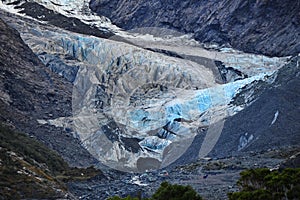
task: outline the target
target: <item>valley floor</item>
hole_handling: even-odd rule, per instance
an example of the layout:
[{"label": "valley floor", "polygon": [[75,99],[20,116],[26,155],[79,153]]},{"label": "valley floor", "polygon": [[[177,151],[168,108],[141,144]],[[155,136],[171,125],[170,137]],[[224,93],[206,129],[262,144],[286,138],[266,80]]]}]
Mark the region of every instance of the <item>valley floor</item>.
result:
[{"label": "valley floor", "polygon": [[265,152],[257,153],[251,152],[247,155],[213,160],[208,161],[202,160],[189,164],[180,166],[170,169],[144,173],[145,174],[135,174],[107,171],[106,174],[109,179],[94,179],[90,181],[82,182],[71,182],[68,184],[69,190],[81,199],[105,199],[108,197],[115,196],[126,197],[127,195],[136,196],[140,191],[144,197],[148,197],[152,195],[163,181],[167,181],[173,184],[190,185],[205,199],[211,200],[228,199],[227,193],[238,191],[237,182],[240,176],[240,172],[247,169],[261,168],[278,169],[278,167],[293,155],[299,152],[299,147],[287,147],[289,148],[278,150],[270,150]]}]

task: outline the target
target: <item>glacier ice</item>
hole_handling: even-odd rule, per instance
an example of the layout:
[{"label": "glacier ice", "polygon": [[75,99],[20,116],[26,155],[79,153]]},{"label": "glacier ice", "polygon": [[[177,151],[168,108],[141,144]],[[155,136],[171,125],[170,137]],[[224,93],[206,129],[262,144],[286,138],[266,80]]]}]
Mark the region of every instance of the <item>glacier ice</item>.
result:
[{"label": "glacier ice", "polygon": [[[63,76],[74,83],[72,100],[73,114],[72,119],[54,119],[48,122],[54,125],[66,126],[64,120],[73,126],[82,143],[91,154],[108,166],[121,170],[130,171],[139,171],[149,167],[159,168],[164,167],[172,163],[184,153],[193,141],[199,127],[207,127],[222,120],[226,117],[235,114],[238,109],[229,103],[242,87],[256,80],[263,80],[283,63],[280,58],[269,58],[237,52],[220,52],[205,50],[199,50],[200,56],[221,61],[227,65],[241,68],[247,71],[249,78],[225,84],[218,84],[212,69],[204,65],[189,60],[172,57],[149,51],[139,47],[121,42],[73,33],[35,22],[21,21],[13,26],[20,31],[23,39],[44,63]],[[214,134],[222,129],[222,124],[215,129],[211,129],[208,133]],[[202,157],[210,149],[209,145],[203,146]],[[256,75],[250,65],[254,68],[262,68],[262,72]],[[212,137],[214,142],[219,138],[208,135],[206,142]],[[243,148],[245,139],[241,138],[241,148]],[[165,44],[159,48],[169,48]],[[150,163],[146,167],[140,163]],[[188,50],[185,54],[192,53]],[[261,65],[267,63],[267,67]],[[186,50],[182,47],[181,52]]]}]

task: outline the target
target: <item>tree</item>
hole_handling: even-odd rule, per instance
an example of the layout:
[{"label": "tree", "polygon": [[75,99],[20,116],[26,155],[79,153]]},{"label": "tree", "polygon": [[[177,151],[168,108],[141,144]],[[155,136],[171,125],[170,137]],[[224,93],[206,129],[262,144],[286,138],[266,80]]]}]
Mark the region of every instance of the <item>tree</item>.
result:
[{"label": "tree", "polygon": [[292,169],[287,168],[282,171],[271,171],[265,168],[260,169],[252,169],[241,172],[241,177],[237,184],[241,186],[241,191],[233,193],[229,193],[228,196],[230,200],[260,200],[293,199],[297,199],[300,195],[300,168]]},{"label": "tree", "polygon": [[202,199],[191,186],[185,186],[174,184],[175,185],[170,184],[167,182],[163,182],[151,199],[154,200],[200,200]]}]

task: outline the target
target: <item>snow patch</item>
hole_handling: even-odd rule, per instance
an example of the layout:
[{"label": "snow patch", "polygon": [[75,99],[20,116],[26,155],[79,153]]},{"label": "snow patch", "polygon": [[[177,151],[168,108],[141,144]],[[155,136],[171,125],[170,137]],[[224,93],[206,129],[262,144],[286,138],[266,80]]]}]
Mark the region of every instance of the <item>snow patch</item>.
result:
[{"label": "snow patch", "polygon": [[148,186],[148,184],[142,183],[139,178],[139,176],[134,176],[131,181],[133,185],[134,184],[139,185],[140,186],[144,186],[142,187],[147,186]]},{"label": "snow patch", "polygon": [[277,120],[279,113],[278,109],[274,115],[274,117],[271,123],[272,126]]},{"label": "snow patch", "polygon": [[250,135],[247,133],[245,133],[245,134],[241,136],[239,140],[238,151],[240,151],[245,148],[245,147],[249,145],[249,144],[254,138],[253,134],[250,134]]},{"label": "snow patch", "polygon": [[43,125],[48,124],[48,121],[39,119],[37,121],[38,123]]}]

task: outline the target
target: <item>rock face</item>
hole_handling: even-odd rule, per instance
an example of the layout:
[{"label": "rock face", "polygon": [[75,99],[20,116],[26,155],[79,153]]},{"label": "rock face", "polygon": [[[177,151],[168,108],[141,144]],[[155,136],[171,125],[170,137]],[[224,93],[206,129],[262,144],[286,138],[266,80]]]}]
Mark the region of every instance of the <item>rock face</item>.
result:
[{"label": "rock face", "polygon": [[[101,29],[101,31],[95,24],[89,23],[91,24],[85,23],[81,20],[75,17],[77,15],[73,15],[69,17],[68,17],[59,13],[54,10],[47,9],[46,7],[35,2],[24,2],[22,5],[15,7],[23,10],[19,13],[23,13],[34,18],[39,19],[39,21],[44,21],[54,25],[55,26],[63,28],[66,30],[70,30],[70,31],[88,35],[93,35],[99,37],[109,38],[114,34],[105,29]],[[93,18],[89,20],[93,22]],[[97,19],[100,20],[102,19]]]},{"label": "rock face", "polygon": [[193,33],[195,38],[202,42],[230,45],[235,48],[246,52],[259,53],[267,55],[276,56],[296,55],[300,50],[300,5],[299,1],[261,0],[263,1],[253,0],[246,1],[242,0],[227,0],[223,1],[213,0],[204,1],[180,0],[171,1],[155,0],[150,1],[146,0],[135,1],[123,0],[114,0],[110,1],[104,0],[91,0],[90,4],[90,8],[94,11],[111,19],[113,23],[123,28],[128,29],[143,27],[163,27],[177,30],[184,33]]}]

